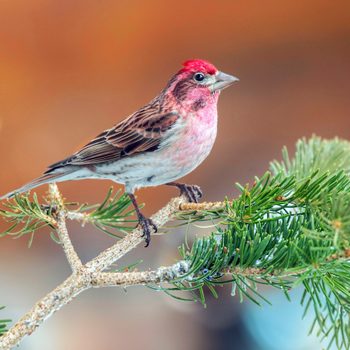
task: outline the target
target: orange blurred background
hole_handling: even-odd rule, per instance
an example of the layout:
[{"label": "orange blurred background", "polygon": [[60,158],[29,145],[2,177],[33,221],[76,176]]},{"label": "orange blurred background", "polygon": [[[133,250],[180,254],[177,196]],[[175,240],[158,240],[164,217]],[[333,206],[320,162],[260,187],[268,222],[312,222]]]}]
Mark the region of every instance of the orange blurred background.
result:
[{"label": "orange blurred background", "polygon": [[[204,164],[185,178],[185,182],[199,184],[205,192],[205,200],[216,200],[236,194],[233,185],[236,181],[245,183],[266,170],[270,160],[280,157],[280,149],[284,144],[292,149],[296,139],[315,133],[324,137],[339,136],[350,140],[350,4],[349,0],[259,1],[164,1],[0,0],[0,140],[2,168],[0,175],[1,193],[5,193],[40,175],[47,165],[65,157],[103,130],[113,125],[154,97],[186,58],[202,58],[210,60],[221,70],[239,77],[241,82],[224,91],[220,99],[218,140],[211,154]],[[241,307],[224,289],[219,301],[210,302],[206,311],[198,304],[184,304],[142,287],[128,288],[128,293],[115,289],[94,290],[84,293],[54,316],[21,345],[21,349],[175,349],[264,349],[262,345],[244,327],[245,303]],[[70,273],[60,247],[51,241],[45,231],[37,235],[32,249],[27,249],[25,237],[18,240],[3,238],[0,245],[1,281],[0,304],[8,305],[5,314],[15,320],[31,307],[33,303],[63,280]],[[182,242],[183,231],[173,235],[154,238],[149,249],[139,248],[128,257],[127,262],[144,258],[142,269],[172,262],[177,256],[176,247]],[[104,248],[114,243],[112,239],[88,226],[83,229],[71,224],[74,243],[84,260],[91,258]],[[79,181],[59,185],[65,196],[70,200],[93,203],[101,201],[111,183],[107,181]],[[138,191],[139,200],[146,203],[145,213],[150,214],[162,206],[176,193],[174,189],[163,187]],[[309,325],[300,321],[300,330]],[[44,194],[45,186],[37,191]]]}]

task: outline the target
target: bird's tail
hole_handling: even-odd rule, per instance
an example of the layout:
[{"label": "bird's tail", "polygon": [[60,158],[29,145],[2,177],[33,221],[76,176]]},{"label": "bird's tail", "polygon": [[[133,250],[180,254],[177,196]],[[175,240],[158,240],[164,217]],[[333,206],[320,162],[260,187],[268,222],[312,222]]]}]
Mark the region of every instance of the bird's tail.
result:
[{"label": "bird's tail", "polygon": [[0,197],[0,200],[13,197],[15,195],[21,193],[26,192],[41,185],[54,182],[58,182],[66,180],[68,175],[77,170],[75,169],[65,169],[64,171],[48,173],[41,176],[41,177],[37,178],[21,187]]}]

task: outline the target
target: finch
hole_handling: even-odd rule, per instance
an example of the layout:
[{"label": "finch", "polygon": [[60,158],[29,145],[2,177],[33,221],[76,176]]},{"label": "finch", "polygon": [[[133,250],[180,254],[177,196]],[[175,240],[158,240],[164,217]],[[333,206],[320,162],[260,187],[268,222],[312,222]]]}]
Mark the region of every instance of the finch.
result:
[{"label": "finch", "polygon": [[165,184],[178,187],[181,194],[185,195],[190,202],[197,202],[203,194],[198,186],[174,182],[194,170],[209,154],[215,141],[217,132],[217,105],[220,92],[239,79],[217,70],[215,66],[207,61],[198,59],[184,61],[182,68],[169,81],[161,93],[150,102],[111,128],[101,133],[77,152],[63,160],[50,165],[42,176],[7,194],[0,199],[8,198],[18,193],[25,192],[43,184],[71,180],[94,179],[108,179],[124,185],[127,192],[133,204],[145,238],[146,246],[149,245],[151,232],[158,229],[151,219],[145,217],[140,210],[134,196],[135,190],[143,187],[156,186]]}]

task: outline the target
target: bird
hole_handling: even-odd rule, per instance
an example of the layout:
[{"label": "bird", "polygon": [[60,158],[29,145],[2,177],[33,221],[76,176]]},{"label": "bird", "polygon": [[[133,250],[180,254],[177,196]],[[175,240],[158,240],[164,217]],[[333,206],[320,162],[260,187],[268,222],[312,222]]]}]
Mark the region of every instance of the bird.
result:
[{"label": "bird", "polygon": [[157,227],[152,220],[144,215],[141,211],[136,200],[135,191],[140,188],[163,185],[175,186],[180,190],[180,194],[185,196],[189,202],[198,202],[202,196],[202,192],[199,186],[176,182],[182,177],[191,172],[201,164],[211,151],[217,135],[217,122],[218,118],[217,107],[218,99],[221,91],[240,79],[220,71],[211,62],[201,59],[191,59],[184,62],[181,68],[168,82],[164,89],[151,101],[111,128],[104,131],[72,155],[58,162],[49,165],[43,175],[0,198],[2,200],[30,190],[44,184],[63,181],[89,179],[108,179],[123,185],[135,209],[139,224],[142,230],[146,248],[150,244],[151,233],[157,231]]}]

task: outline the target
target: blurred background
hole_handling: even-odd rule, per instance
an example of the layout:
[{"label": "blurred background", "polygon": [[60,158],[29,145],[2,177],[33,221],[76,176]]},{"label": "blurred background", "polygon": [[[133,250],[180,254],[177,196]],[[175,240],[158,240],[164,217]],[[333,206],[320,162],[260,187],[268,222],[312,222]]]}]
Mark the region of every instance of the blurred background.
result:
[{"label": "blurred background", "polygon": [[[209,158],[183,181],[200,185],[204,191],[206,200],[212,201],[237,194],[233,185],[236,181],[245,183],[266,170],[271,159],[280,158],[280,150],[284,144],[292,150],[297,139],[314,133],[324,137],[339,136],[350,140],[350,4],[349,0],[260,1],[226,0],[216,1],[192,0],[169,2],[158,0],[141,1],[85,0],[0,0],[0,144],[2,165],[0,175],[1,193],[5,193],[40,175],[47,165],[65,157],[103,130],[113,125],[154,97],[180,67],[181,62],[189,58],[204,58],[213,62],[220,70],[239,76],[240,82],[224,92],[220,98],[218,139]],[[310,321],[301,319],[302,310],[298,305],[300,293],[294,292],[295,303],[287,303],[278,292],[267,290],[266,294],[275,305],[259,308],[248,303],[239,304],[226,288],[220,289],[220,300],[208,300],[207,310],[198,304],[183,303],[142,287],[135,287],[127,290],[111,289],[92,290],[84,293],[54,316],[20,345],[20,349],[185,349],[249,349],[321,349],[318,340],[306,337]],[[3,315],[16,320],[40,298],[57,285],[70,273],[60,247],[50,239],[47,231],[40,231],[31,249],[27,248],[27,239],[3,238],[0,243],[0,303],[8,306]],[[126,260],[131,262],[142,258],[145,262],[139,267],[145,269],[173,262],[178,256],[176,247],[182,242],[184,233],[180,230],[172,235],[154,238],[149,249],[139,247]],[[85,261],[113,243],[112,239],[88,226],[83,229],[71,224],[72,237],[79,253]],[[73,201],[96,203],[103,199],[111,183],[106,181],[79,181],[60,185],[65,197]],[[139,200],[146,203],[145,214],[151,214],[177,193],[171,188],[162,187],[138,191]],[[44,187],[37,190],[40,195],[46,191]],[[190,234],[195,235],[197,230],[191,227]]]}]

